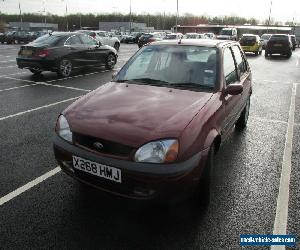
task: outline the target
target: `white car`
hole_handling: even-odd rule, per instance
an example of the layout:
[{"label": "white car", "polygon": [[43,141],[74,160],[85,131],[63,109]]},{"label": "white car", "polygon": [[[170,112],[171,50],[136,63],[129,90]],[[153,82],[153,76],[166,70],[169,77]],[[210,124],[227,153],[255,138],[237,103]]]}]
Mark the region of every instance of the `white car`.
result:
[{"label": "white car", "polygon": [[209,32],[210,33],[204,33],[205,36],[209,39],[215,39],[216,37],[217,36],[213,33]]},{"label": "white car", "polygon": [[185,39],[207,39],[207,38],[204,34],[192,33],[186,33],[184,36]]},{"label": "white car", "polygon": [[164,40],[176,40],[181,39],[183,38],[183,34],[181,33],[169,33],[171,34],[167,34],[164,38]]},{"label": "white car", "polygon": [[86,34],[101,42],[104,45],[108,45],[115,48],[118,51],[120,47],[120,42],[118,38],[113,36],[112,34],[109,34],[109,32],[103,31],[82,30],[80,30],[76,32],[78,32]]}]

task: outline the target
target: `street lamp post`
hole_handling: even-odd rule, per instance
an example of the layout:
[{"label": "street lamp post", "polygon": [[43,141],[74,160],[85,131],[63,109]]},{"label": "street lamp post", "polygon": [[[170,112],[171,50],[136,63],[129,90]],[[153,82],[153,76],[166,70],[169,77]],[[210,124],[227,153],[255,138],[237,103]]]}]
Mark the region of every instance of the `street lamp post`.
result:
[{"label": "street lamp post", "polygon": [[132,25],[132,13],[131,4],[131,0],[130,1],[130,18],[129,22],[130,20],[129,29],[129,33],[131,33]]},{"label": "street lamp post", "polygon": [[177,1],[177,6],[176,19],[176,34],[178,31],[178,19],[179,13],[178,4],[178,0]]},{"label": "street lamp post", "polygon": [[68,1],[67,0],[62,0],[63,3],[65,1],[66,5],[65,6],[65,10],[66,22],[67,22],[66,25],[67,32],[69,30],[68,15]]},{"label": "street lamp post", "polygon": [[268,34],[270,24],[272,9],[272,0],[271,0],[270,4],[270,8],[268,22],[267,28],[267,32]]},{"label": "street lamp post", "polygon": [[21,24],[21,30],[23,30],[23,23],[22,14],[20,0],[18,1],[19,7],[20,20]]}]

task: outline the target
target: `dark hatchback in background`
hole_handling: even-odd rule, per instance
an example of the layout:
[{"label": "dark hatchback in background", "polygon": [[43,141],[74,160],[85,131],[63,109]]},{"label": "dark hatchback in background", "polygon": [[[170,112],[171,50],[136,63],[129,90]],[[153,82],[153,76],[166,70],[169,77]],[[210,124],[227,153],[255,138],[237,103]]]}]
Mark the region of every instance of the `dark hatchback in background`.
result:
[{"label": "dark hatchback in background", "polygon": [[265,50],[265,57],[271,56],[274,54],[278,54],[287,56],[288,58],[291,57],[293,48],[291,40],[289,35],[285,34],[273,34],[268,41]]},{"label": "dark hatchback in background", "polygon": [[212,40],[201,40],[162,41],[143,46],[122,68],[112,81],[102,86],[73,103],[58,117],[54,142],[55,157],[64,172],[83,183],[113,194],[133,199],[144,200],[174,200],[195,194],[196,199],[203,205],[207,205],[209,201],[210,177],[214,156],[221,144],[231,132],[234,125],[239,131],[246,127],[249,111],[252,79],[251,70],[238,42]]},{"label": "dark hatchback in background", "polygon": [[115,65],[117,61],[117,53],[115,49],[109,46],[101,45],[101,43],[84,34],[74,33],[54,32],[56,33],[45,35],[28,44],[21,47],[18,53],[17,64],[19,68],[26,68],[35,74],[39,74],[43,71],[50,71],[57,72],[60,76],[67,77],[72,73],[73,69],[94,66],[104,66],[108,69],[112,69]]},{"label": "dark hatchback in background", "polygon": [[161,41],[162,39],[158,34],[154,34],[148,33],[150,34],[145,34],[140,37],[138,43],[138,47],[140,48],[146,44],[158,41]]}]

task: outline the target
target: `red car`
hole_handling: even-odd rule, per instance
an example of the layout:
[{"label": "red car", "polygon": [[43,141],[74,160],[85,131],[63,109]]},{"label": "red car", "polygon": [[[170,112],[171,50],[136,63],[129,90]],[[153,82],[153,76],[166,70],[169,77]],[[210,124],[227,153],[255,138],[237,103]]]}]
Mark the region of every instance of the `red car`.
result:
[{"label": "red car", "polygon": [[55,156],[63,171],[79,181],[115,195],[142,200],[158,200],[175,199],[194,194],[200,202],[207,205],[209,201],[210,174],[215,154],[233,126],[240,130],[246,127],[249,112],[252,81],[251,71],[246,59],[238,43],[231,41],[209,40],[159,41],[145,46],[125,64],[112,81],[102,86],[78,100],[61,113],[57,121],[54,145]]}]

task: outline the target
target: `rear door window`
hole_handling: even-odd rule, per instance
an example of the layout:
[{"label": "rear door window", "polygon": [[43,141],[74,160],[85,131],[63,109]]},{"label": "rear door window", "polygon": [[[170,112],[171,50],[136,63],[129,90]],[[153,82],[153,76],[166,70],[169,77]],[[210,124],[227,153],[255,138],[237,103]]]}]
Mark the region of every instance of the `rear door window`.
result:
[{"label": "rear door window", "polygon": [[78,36],[76,35],[71,37],[70,37],[66,40],[65,45],[81,45],[82,43]]}]

